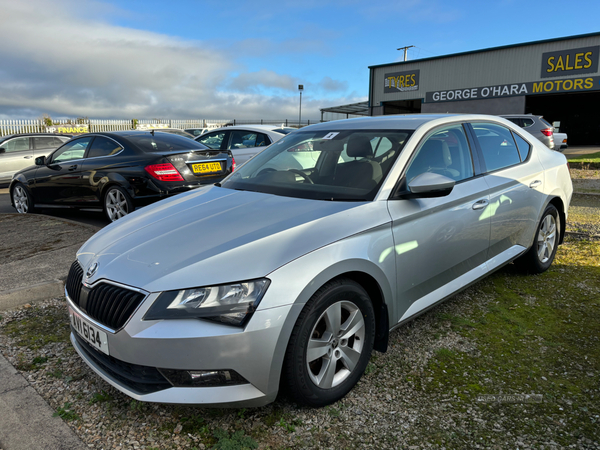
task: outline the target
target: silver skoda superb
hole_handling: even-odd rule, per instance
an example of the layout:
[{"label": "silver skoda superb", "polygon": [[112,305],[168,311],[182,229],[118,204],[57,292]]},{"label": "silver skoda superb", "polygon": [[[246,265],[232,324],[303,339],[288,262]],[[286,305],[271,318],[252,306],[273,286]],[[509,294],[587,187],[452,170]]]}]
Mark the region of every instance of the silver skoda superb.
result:
[{"label": "silver skoda superb", "polygon": [[297,402],[313,406],[327,405],[345,396],[360,379],[373,350],[385,351],[390,331],[511,261],[527,272],[540,273],[548,269],[563,238],[572,187],[565,156],[548,149],[530,134],[503,118],[480,115],[411,115],[362,118],[312,125],[288,135],[247,162],[220,184],[194,190],[141,209],[104,228],[81,247],[71,268],[66,286],[74,347],[86,363],[103,379],[129,396],[142,401],[227,406],[261,406],[276,399],[280,385],[286,387]]}]

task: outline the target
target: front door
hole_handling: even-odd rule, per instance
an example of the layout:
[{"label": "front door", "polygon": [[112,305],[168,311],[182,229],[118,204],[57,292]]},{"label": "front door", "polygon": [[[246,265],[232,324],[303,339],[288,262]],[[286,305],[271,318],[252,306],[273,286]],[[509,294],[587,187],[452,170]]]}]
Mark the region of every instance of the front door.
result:
[{"label": "front door", "polygon": [[420,174],[426,172],[438,173],[453,179],[456,183],[451,193],[445,197],[389,200],[388,205],[391,216],[397,272],[397,303],[394,308],[395,321],[399,322],[434,304],[482,275],[489,245],[490,221],[483,213],[489,202],[488,187],[483,177],[475,173],[472,156],[463,125],[457,124],[435,130],[419,145],[404,175],[407,183]]},{"label": "front door", "polygon": [[87,147],[93,137],[82,137],[70,141],[50,155],[46,164],[37,169],[34,183],[31,187],[35,203],[59,206],[79,205],[82,191],[81,168]]}]

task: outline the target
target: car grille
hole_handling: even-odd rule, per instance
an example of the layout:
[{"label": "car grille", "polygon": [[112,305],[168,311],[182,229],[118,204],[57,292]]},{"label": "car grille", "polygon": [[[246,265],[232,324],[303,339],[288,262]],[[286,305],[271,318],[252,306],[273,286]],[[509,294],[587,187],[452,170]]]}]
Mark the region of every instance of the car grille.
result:
[{"label": "car grille", "polygon": [[116,330],[122,327],[136,310],[145,297],[144,294],[125,288],[102,282],[90,289],[82,284],[83,276],[83,270],[76,260],[72,265],[66,283],[66,290],[71,300],[84,312],[99,323],[112,329]]},{"label": "car grille", "polygon": [[94,349],[72,329],[72,333],[81,351],[107,374],[113,379],[123,384],[133,391],[139,394],[147,394],[173,387],[162,375],[156,368],[128,363],[102,353]]}]

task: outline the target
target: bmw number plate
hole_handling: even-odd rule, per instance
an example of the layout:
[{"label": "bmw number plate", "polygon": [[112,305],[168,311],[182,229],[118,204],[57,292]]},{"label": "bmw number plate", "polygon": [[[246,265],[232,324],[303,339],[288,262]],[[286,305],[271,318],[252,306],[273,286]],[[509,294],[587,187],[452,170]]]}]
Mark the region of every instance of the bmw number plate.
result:
[{"label": "bmw number plate", "polygon": [[107,337],[107,333],[101,330],[96,326],[92,324],[75,311],[69,308],[69,313],[71,324],[77,333],[93,347],[98,350],[108,355],[109,355],[109,351]]},{"label": "bmw number plate", "polygon": [[195,174],[201,174],[214,173],[221,172],[222,168],[220,162],[212,162],[208,163],[204,163],[192,164],[192,169]]}]

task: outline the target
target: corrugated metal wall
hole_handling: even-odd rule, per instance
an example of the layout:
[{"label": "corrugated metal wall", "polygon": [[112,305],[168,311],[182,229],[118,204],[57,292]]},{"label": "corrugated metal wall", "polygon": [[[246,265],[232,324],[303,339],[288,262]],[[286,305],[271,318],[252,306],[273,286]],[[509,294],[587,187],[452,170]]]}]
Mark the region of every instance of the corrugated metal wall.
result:
[{"label": "corrugated metal wall", "polygon": [[[397,63],[399,64],[372,67],[371,106],[376,108],[382,102],[425,98],[426,92],[444,90],[539,81],[549,79],[541,79],[542,53],[596,45],[600,45],[600,36],[587,37],[512,47],[427,60],[419,60]],[[384,94],[385,74],[407,71],[420,69],[419,91],[397,92]]]}]

